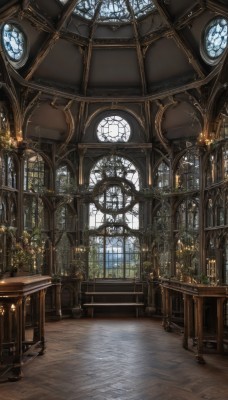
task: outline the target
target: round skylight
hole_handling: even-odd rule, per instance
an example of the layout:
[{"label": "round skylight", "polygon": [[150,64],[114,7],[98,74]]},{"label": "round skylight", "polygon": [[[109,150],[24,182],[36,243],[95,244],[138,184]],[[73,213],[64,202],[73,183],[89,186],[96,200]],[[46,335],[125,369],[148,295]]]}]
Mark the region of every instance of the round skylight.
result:
[{"label": "round skylight", "polygon": [[[130,20],[134,17],[139,18],[147,14],[153,10],[155,6],[151,0],[128,0],[130,1],[122,0],[102,0],[104,1],[96,0],[79,0],[74,10],[74,13],[86,19],[92,19],[96,16],[97,21],[102,22],[126,22]],[[62,4],[66,4],[70,0],[59,0]],[[130,6],[129,8],[128,3]]]},{"label": "round skylight", "polygon": [[203,37],[203,45],[202,47],[204,59],[210,64],[216,64],[219,60],[219,59],[225,51],[227,47],[228,41],[228,21],[224,18],[221,17],[211,20],[205,29]]},{"label": "round skylight", "polygon": [[27,49],[26,42],[27,42],[26,37],[24,33],[19,26],[13,23],[7,23],[3,25],[2,30],[2,44],[6,54],[10,62],[17,68],[22,66],[26,60]]},{"label": "round skylight", "polygon": [[101,120],[101,121],[98,125],[97,129],[97,133],[98,139],[102,142],[127,142],[129,139],[131,131],[128,122],[121,117],[116,115],[111,115],[113,116],[108,116]]}]

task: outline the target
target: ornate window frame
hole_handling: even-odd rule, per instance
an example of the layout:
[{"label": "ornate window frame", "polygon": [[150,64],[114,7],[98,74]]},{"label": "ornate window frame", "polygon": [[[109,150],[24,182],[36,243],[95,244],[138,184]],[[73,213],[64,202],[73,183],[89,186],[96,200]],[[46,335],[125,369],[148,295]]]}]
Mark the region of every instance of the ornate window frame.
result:
[{"label": "ornate window frame", "polygon": [[[226,46],[223,50],[222,48],[220,54],[213,56],[215,57],[211,56],[210,55],[207,48],[211,42],[211,46],[214,46],[214,40],[212,36],[212,31],[213,27],[215,30],[216,23],[218,27],[220,21],[223,25],[224,24],[226,23],[227,29],[228,31],[228,21],[225,17],[221,16],[215,16],[217,17],[211,19],[204,28],[201,37],[200,52],[202,57],[206,63],[212,66],[218,65],[217,64],[224,55],[228,46],[228,33],[226,30]],[[211,39],[210,37],[209,35],[211,35]]]},{"label": "ornate window frame", "polygon": [[[17,22],[13,20],[9,20],[4,23],[1,28],[1,44],[4,51],[4,53],[10,64],[16,69],[18,69],[22,67],[26,62],[28,58],[29,48],[29,43],[28,38],[22,27]],[[14,26],[17,31],[18,35],[21,35],[23,49],[22,49],[20,57],[18,60],[14,59],[10,56],[9,52],[6,47],[6,42],[4,39],[4,30],[7,25],[12,26],[10,27]]]}]

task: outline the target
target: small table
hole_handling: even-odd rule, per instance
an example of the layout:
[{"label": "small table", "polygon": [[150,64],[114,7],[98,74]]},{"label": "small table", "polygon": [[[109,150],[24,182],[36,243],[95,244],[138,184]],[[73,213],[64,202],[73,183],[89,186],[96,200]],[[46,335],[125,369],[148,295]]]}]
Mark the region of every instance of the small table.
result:
[{"label": "small table", "polygon": [[51,276],[32,275],[30,276],[20,276],[7,278],[0,280],[0,375],[8,376],[9,380],[14,381],[22,378],[22,364],[38,355],[43,354],[45,347],[44,325],[45,321],[45,298],[46,288],[51,285]]}]

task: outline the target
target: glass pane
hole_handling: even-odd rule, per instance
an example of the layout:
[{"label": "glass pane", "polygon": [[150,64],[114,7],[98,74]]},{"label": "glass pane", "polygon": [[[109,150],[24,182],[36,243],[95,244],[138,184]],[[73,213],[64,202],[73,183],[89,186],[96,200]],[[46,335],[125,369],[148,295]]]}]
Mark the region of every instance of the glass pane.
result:
[{"label": "glass pane", "polygon": [[3,27],[2,35],[4,48],[7,54],[12,61],[18,62],[22,60],[25,52],[25,36],[23,32],[21,31],[19,27],[14,24],[10,23],[6,23]]},{"label": "glass pane", "polygon": [[205,34],[205,49],[207,54],[209,58],[215,59],[222,55],[225,50],[227,46],[228,38],[228,22],[226,19],[222,18],[217,18],[212,20],[208,26],[207,26]]},{"label": "glass pane", "polygon": [[103,142],[126,142],[129,140],[130,134],[130,127],[128,123],[124,119],[120,117],[115,115],[116,116],[112,116],[104,118],[99,124],[97,130],[97,135],[99,140]]}]

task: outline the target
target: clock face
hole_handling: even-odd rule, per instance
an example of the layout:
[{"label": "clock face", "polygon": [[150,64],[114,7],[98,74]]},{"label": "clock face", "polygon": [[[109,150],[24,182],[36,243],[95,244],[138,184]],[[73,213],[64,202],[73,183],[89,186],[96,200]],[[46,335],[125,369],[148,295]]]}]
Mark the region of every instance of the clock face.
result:
[{"label": "clock face", "polygon": [[222,18],[217,18],[210,22],[206,29],[205,34],[205,51],[207,56],[211,59],[216,59],[222,55],[225,50],[227,46],[228,40],[228,22],[226,19]]}]

